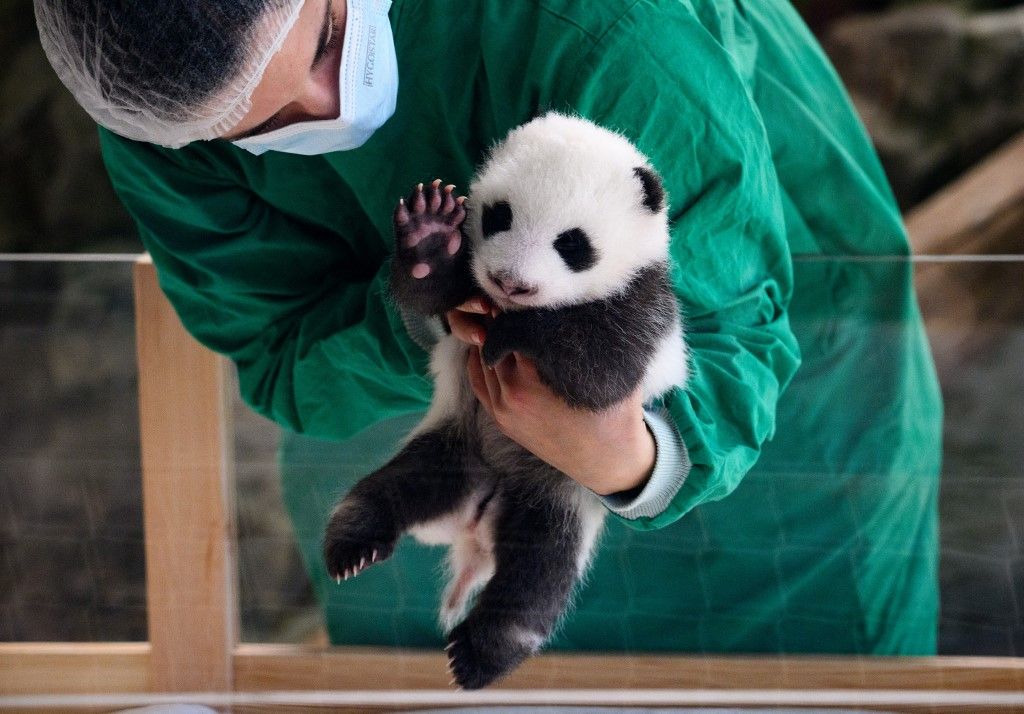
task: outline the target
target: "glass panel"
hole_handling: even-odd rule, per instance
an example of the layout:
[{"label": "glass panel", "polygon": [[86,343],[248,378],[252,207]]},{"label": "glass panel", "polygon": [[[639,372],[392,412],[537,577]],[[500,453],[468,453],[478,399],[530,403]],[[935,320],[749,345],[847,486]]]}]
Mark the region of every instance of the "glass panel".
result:
[{"label": "glass panel", "polygon": [[[697,508],[666,529],[644,533],[609,518],[586,584],[549,650],[921,653],[1017,655],[1024,653],[1024,559],[1024,481],[1022,477],[1024,318],[1019,287],[1024,281],[1024,259],[962,257],[950,259],[796,259],[796,293],[789,316],[803,352],[803,365],[779,406],[778,431],[757,465],[729,497]],[[391,559],[339,585],[328,580],[319,556],[324,523],[337,497],[387,459],[418,418],[414,416],[374,426],[343,445],[283,433],[283,495],[301,551],[314,572],[315,591],[326,605],[328,629],[334,642],[435,648],[444,643],[435,619],[444,585],[443,549],[404,538]],[[304,578],[293,576],[296,562],[286,515],[269,507],[270,496],[260,508],[264,531],[241,546],[244,632],[255,637],[257,621],[292,622],[272,636],[274,640],[315,641]],[[270,494],[277,478],[268,436],[246,437],[248,456],[238,461]],[[271,596],[273,575],[263,570],[272,548],[286,578]],[[905,298],[912,279],[919,290],[925,328]],[[946,419],[940,420],[941,406],[922,328],[931,346]]]},{"label": "glass panel", "polygon": [[117,641],[146,639],[146,624],[137,393],[131,266],[125,262],[79,262],[0,262],[0,510],[0,640],[33,641]]},{"label": "glass panel", "polygon": [[[797,292],[790,316],[803,350],[803,367],[786,394],[808,393],[818,378],[826,399],[780,406],[779,430],[756,467],[729,497],[696,509],[665,529],[641,532],[610,518],[587,583],[550,650],[719,651],[714,625],[732,623],[732,633],[771,643],[763,651],[808,652],[868,651],[871,635],[856,618],[844,620],[842,595],[856,595],[910,621],[930,617],[926,573],[937,572],[940,589],[937,650],[946,654],[1024,654],[1024,484],[1021,465],[1024,460],[1024,305],[1024,259],[962,257],[952,261],[796,260]],[[80,261],[70,262],[0,261],[0,395],[0,640],[141,640],[145,638],[144,566],[140,498],[136,382],[130,264]],[[374,426],[345,444],[296,437],[254,413],[235,398],[235,438],[242,638],[254,642],[326,642],[328,628],[335,641],[436,648],[443,640],[435,619],[443,586],[442,549],[403,538],[393,558],[340,585],[327,581],[319,555],[324,520],[335,500],[361,477],[386,461],[418,419],[416,415]],[[912,430],[913,414],[878,409],[870,419],[861,414],[891,388],[929,415],[927,374],[895,359],[914,332],[914,315],[890,300],[892,287],[910,279],[912,267],[944,404],[941,480],[928,479],[929,464],[916,457],[890,472],[862,470],[838,479],[812,437],[801,454],[784,429],[819,409],[824,444],[844,445],[835,414],[858,415],[854,443],[889,451]],[[827,280],[838,286],[834,305],[807,299],[799,289]],[[873,601],[856,588],[866,571],[884,597]],[[840,372],[860,376],[844,389],[834,386]],[[814,591],[814,578],[830,583],[829,591]],[[727,617],[715,608],[730,597]],[[920,580],[907,590],[908,573]],[[302,556],[315,574],[312,586]]]}]

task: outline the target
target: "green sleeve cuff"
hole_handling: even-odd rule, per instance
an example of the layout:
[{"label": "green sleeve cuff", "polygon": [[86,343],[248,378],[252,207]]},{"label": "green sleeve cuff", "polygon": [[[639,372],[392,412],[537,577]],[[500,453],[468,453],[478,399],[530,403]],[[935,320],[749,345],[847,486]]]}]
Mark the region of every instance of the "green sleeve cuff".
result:
[{"label": "green sleeve cuff", "polygon": [[601,500],[610,511],[624,518],[633,519],[644,517],[654,517],[662,513],[675,496],[685,481],[691,466],[687,450],[676,428],[668,418],[665,410],[654,411],[644,408],[644,419],[655,440],[656,448],[655,466],[649,479],[640,489],[603,496]]}]

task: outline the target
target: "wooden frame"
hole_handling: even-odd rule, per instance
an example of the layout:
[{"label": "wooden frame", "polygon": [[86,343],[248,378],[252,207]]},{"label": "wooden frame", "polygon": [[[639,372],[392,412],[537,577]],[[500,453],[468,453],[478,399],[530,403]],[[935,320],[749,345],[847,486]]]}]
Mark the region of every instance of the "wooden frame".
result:
[{"label": "wooden frame", "polygon": [[[483,704],[562,704],[642,706],[812,705],[938,711],[1024,711],[1024,658],[736,657],[618,655],[542,655],[532,659],[506,680],[484,693],[459,693],[448,687],[444,654],[413,651],[244,644],[238,642],[237,570],[226,362],[189,338],[159,288],[152,263],[144,256],[135,266],[149,633],[148,643],[0,643],[0,708],[95,709],[175,700],[273,711],[287,705],[355,710]],[[917,252],[953,252],[943,235],[968,233],[982,218],[962,208],[962,199],[980,191],[990,212],[1024,205],[1020,179],[1024,142],[1021,137],[944,195],[907,217]],[[1005,186],[994,199],[988,189]]]}]

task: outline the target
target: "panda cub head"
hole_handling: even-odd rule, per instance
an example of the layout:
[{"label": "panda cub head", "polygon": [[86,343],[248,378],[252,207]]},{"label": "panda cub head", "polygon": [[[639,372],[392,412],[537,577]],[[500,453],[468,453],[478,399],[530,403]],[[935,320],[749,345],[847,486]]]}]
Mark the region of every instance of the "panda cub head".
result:
[{"label": "panda cub head", "polygon": [[464,229],[472,245],[472,270],[477,283],[505,311],[531,307],[561,307],[602,299],[622,290],[639,269],[667,259],[668,237],[666,198],[660,180],[646,158],[625,137],[581,119],[550,112],[515,129],[493,149],[471,185],[467,204],[469,210]]}]

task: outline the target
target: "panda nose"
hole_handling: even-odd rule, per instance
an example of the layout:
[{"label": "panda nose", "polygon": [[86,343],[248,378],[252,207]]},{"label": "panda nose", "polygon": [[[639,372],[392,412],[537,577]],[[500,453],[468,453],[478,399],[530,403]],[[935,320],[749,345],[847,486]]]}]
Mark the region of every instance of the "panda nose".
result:
[{"label": "panda nose", "polygon": [[538,287],[529,285],[512,273],[507,271],[498,271],[492,272],[488,271],[487,275],[508,297],[532,295],[538,291]]}]

